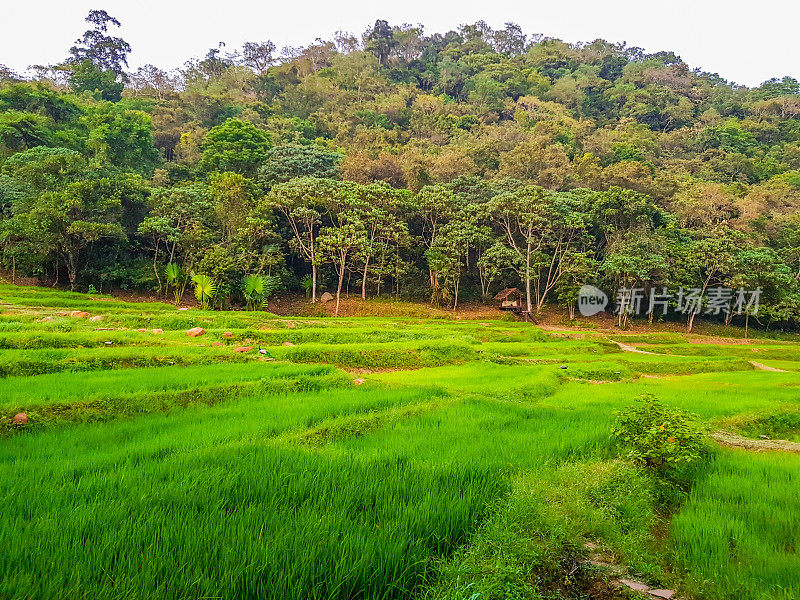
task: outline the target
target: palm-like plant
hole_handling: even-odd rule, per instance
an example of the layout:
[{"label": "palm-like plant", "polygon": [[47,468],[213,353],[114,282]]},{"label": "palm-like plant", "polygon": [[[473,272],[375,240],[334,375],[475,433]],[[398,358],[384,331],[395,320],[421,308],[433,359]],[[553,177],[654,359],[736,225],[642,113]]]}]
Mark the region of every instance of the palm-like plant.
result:
[{"label": "palm-like plant", "polygon": [[277,278],[271,276],[249,275],[243,280],[242,290],[246,301],[248,310],[254,310],[266,305],[267,300],[277,287]]},{"label": "palm-like plant", "polygon": [[195,295],[204,310],[208,309],[217,291],[217,287],[209,275],[202,274],[195,274],[191,276],[195,286]]},{"label": "palm-like plant", "polygon": [[305,293],[308,299],[312,293],[313,279],[311,275],[306,275],[301,281],[301,286]]},{"label": "palm-like plant", "polygon": [[179,266],[173,263],[170,263],[165,266],[166,284],[168,289],[172,289],[176,306],[180,304],[187,284],[187,278]]},{"label": "palm-like plant", "polygon": [[261,275],[250,275],[246,276],[243,282],[243,294],[247,303],[247,309],[252,310],[261,305],[264,299],[265,281]]}]

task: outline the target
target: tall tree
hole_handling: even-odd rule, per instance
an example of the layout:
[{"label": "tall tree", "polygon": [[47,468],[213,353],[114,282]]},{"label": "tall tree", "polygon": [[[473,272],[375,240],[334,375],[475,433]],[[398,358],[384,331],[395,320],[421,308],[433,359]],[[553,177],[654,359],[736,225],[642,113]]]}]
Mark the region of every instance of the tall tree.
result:
[{"label": "tall tree", "polygon": [[338,278],[337,284],[335,313],[338,317],[340,306],[341,292],[345,274],[353,257],[363,248],[367,241],[366,231],[358,213],[352,209],[339,215],[337,225],[323,228],[320,232],[318,241],[321,257],[333,264]]},{"label": "tall tree", "polygon": [[91,10],[84,21],[94,26],[85,32],[70,50],[71,58],[68,62],[71,66],[71,86],[77,91],[100,91],[104,100],[119,101],[126,77],[124,70],[128,65],[127,57],[131,50],[130,44],[121,38],[108,35],[109,25],[120,27],[121,23],[103,10]]},{"label": "tall tree", "polygon": [[312,302],[316,302],[317,294],[317,268],[320,262],[317,236],[322,220],[321,211],[325,210],[327,199],[340,192],[336,181],[326,179],[307,177],[296,179],[274,186],[267,196],[267,204],[283,216],[294,236],[291,244],[304,260],[310,263],[312,271]]}]

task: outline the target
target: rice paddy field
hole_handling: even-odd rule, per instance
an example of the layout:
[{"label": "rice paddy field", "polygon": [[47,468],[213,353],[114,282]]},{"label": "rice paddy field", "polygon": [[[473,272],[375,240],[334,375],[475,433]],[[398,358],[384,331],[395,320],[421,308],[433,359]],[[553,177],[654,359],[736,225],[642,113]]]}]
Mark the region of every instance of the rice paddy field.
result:
[{"label": "rice paddy field", "polygon": [[[675,592],[674,599],[800,599],[800,453],[710,443],[710,458],[697,467],[690,484],[677,490],[621,456],[611,435],[616,413],[647,392],[668,406],[694,411],[710,430],[748,440],[800,440],[800,344],[784,339],[735,340],[668,333],[631,334],[571,329],[551,331],[523,322],[412,317],[286,318],[263,312],[209,312],[38,288],[0,285],[0,599],[416,599],[420,600],[654,598],[618,583],[625,578]],[[187,336],[192,327],[205,328],[205,336]],[[13,421],[20,412],[29,418],[24,425]]]}]

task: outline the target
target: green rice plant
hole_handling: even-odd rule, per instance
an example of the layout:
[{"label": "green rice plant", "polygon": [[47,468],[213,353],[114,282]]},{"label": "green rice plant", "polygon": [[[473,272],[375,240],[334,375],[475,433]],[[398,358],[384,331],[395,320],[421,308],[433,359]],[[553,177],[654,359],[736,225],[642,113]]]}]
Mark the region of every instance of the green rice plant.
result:
[{"label": "green rice plant", "polygon": [[655,332],[653,333],[619,334],[610,335],[609,339],[627,344],[637,343],[662,345],[663,344],[680,344],[684,342],[685,338],[683,334],[664,332]]},{"label": "green rice plant", "polygon": [[[0,435],[0,465],[0,597],[6,600],[65,598],[290,598],[331,599],[588,597],[606,592],[595,569],[585,568],[583,542],[596,542],[653,584],[676,586],[684,597],[792,598],[798,595],[793,579],[799,508],[793,498],[797,457],[717,452],[717,461],[696,463],[691,494],[682,495],[640,466],[614,458],[614,415],[632,398],[650,392],[668,406],[696,413],[701,421],[751,434],[794,430],[793,414],[800,409],[800,345],[789,342],[740,345],[684,343],[684,336],[649,334],[617,340],[646,342],[648,354],[623,351],[600,331],[551,333],[522,322],[471,321],[406,302],[366,302],[359,318],[279,317],[263,311],[180,311],[165,303],[135,303],[50,289],[0,285]],[[659,513],[679,509],[668,540],[647,544]],[[642,455],[670,444],[672,422],[661,420]],[[269,355],[210,346],[232,331],[236,345],[259,346]],[[104,317],[101,324],[58,314],[79,309]],[[749,362],[762,360],[788,372],[756,371]],[[196,325],[208,330],[202,338],[189,338],[184,331]],[[28,426],[11,423],[16,412],[27,412]]]},{"label": "green rice plant", "polygon": [[217,362],[242,362],[256,359],[251,354],[233,353],[227,348],[192,348],[128,347],[112,348],[72,349],[66,348],[34,350],[8,350],[0,353],[0,377],[28,376],[65,371],[96,371],[110,369],[122,369],[157,366],[185,366],[199,364],[211,364]]},{"label": "green rice plant", "polygon": [[324,363],[347,367],[354,367],[384,369],[389,368],[410,368],[458,363],[474,360],[476,356],[474,348],[466,343],[452,341],[426,341],[418,343],[398,343],[376,344],[369,343],[329,345],[315,344],[304,344],[293,347],[280,347],[272,350],[276,357],[299,363]]},{"label": "green rice plant", "polygon": [[[311,366],[253,362],[241,364],[222,364],[197,367],[163,367],[82,373],[65,372],[35,377],[19,377],[0,380],[0,435],[38,430],[68,423],[105,421],[182,408],[193,405],[213,404],[246,395],[261,393],[288,393],[317,390],[321,391],[352,385],[351,377],[329,366]],[[26,413],[29,420],[25,428],[15,427],[10,418],[20,412]]]},{"label": "green rice plant", "polygon": [[[157,597],[191,596],[295,598],[407,598],[431,569],[432,558],[460,544],[488,501],[503,489],[502,479],[482,469],[432,469],[417,462],[313,453],[301,448],[264,443],[284,432],[338,416],[431,398],[429,392],[360,390],[319,394],[252,398],[167,416],[153,416],[95,427],[85,431],[66,430],[16,438],[0,450],[0,497],[11,517],[0,522],[4,559],[0,564],[0,595],[5,598],[69,598],[84,594],[101,600],[158,588]],[[39,466],[37,477],[23,480],[12,475],[18,456]],[[22,497],[38,498],[33,519],[20,512]],[[51,551],[46,577],[41,577],[39,556],[44,543]],[[67,461],[52,454],[53,448],[69,448]],[[32,544],[30,524],[42,543]],[[99,572],[113,574],[113,579],[95,576]]]},{"label": "green rice plant", "polygon": [[696,483],[685,505],[673,519],[670,529],[670,543],[677,567],[686,573],[684,585],[687,595],[705,598],[735,598],[743,600],[760,600],[765,598],[791,600],[800,596],[800,554],[796,551],[800,544],[800,496],[797,492],[797,483],[800,478],[800,457],[792,454],[774,453],[752,453],[722,450],[705,475]]}]

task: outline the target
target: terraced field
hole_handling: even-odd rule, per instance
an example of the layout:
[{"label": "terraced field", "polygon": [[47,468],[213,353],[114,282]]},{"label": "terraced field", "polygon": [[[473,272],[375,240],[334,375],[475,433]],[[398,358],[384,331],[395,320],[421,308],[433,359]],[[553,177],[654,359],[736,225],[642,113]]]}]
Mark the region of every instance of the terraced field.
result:
[{"label": "terraced field", "polygon": [[[686,491],[670,490],[645,470],[622,459],[610,436],[616,413],[644,392],[698,414],[713,430],[757,440],[763,435],[796,441],[800,427],[800,344],[761,338],[749,344],[713,343],[676,334],[607,335],[589,330],[545,331],[527,323],[402,317],[288,319],[261,312],[180,311],[169,305],[124,303],[105,297],[2,285],[0,297],[0,599],[230,598],[377,599],[624,598],[631,592],[618,582],[625,577],[673,590],[682,598],[792,599],[800,597],[800,454],[715,448]],[[205,328],[205,336],[188,337],[191,327]],[[22,412],[28,423],[13,421]]]}]

